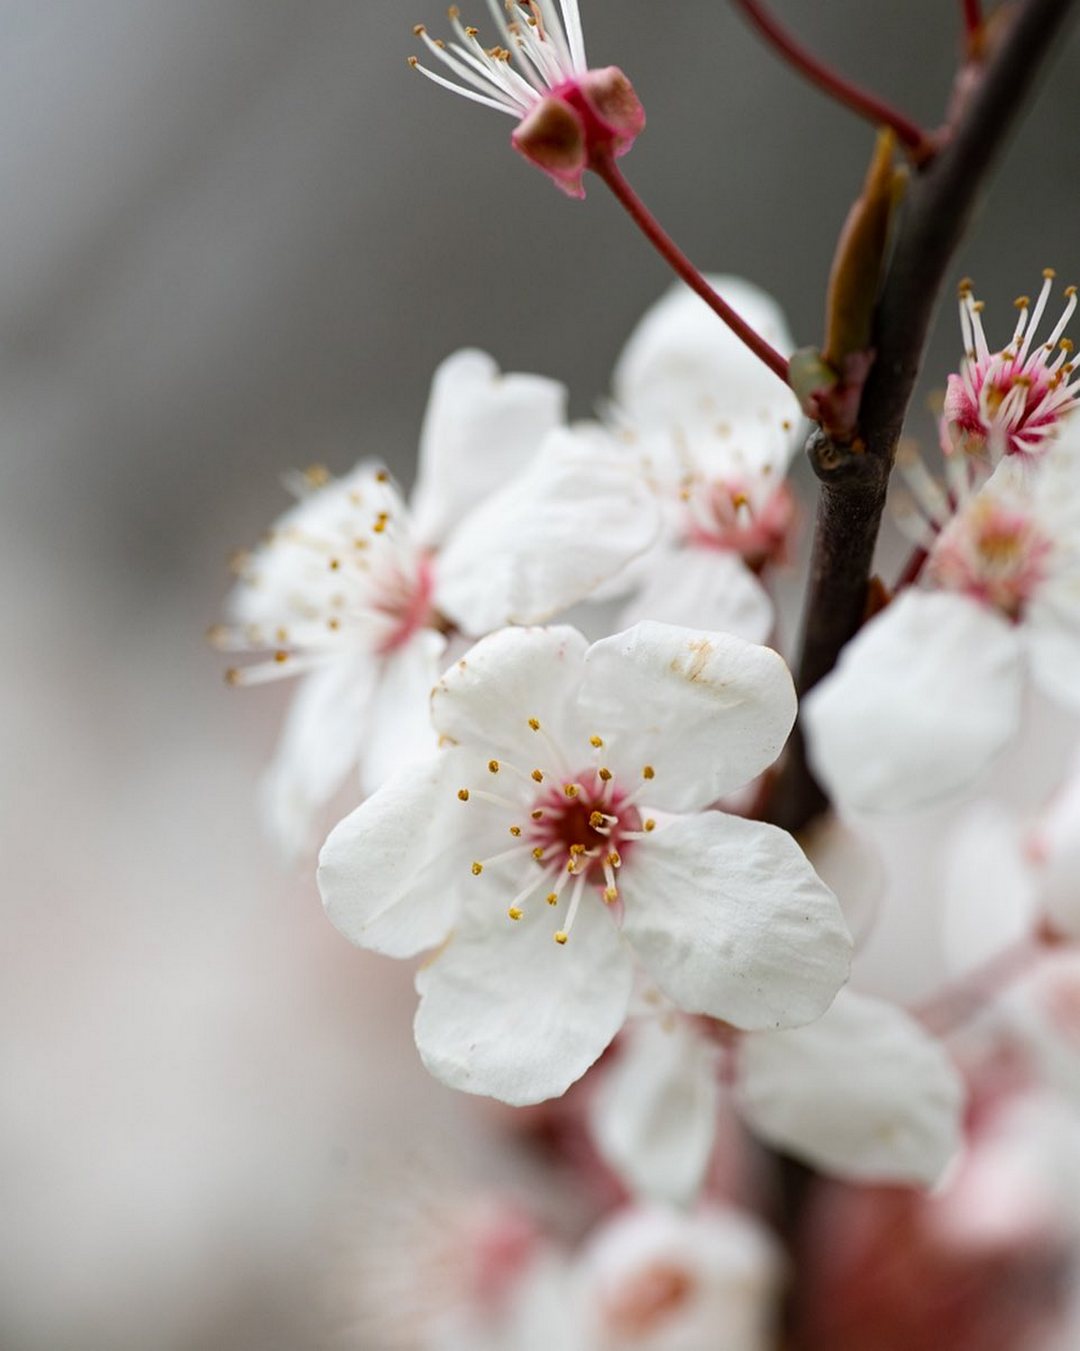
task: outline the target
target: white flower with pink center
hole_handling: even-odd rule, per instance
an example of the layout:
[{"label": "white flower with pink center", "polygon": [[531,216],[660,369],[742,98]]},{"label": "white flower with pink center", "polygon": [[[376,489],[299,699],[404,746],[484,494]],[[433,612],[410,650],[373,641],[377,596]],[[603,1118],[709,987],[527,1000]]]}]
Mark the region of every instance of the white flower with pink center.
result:
[{"label": "white flower with pink center", "polygon": [[232,682],[247,685],[294,674],[303,677],[263,792],[269,824],[290,854],[307,847],[315,816],[358,767],[362,791],[372,791],[397,767],[428,755],[435,743],[428,716],[428,696],[441,667],[448,632],[475,637],[509,622],[535,623],[580,600],[651,545],[658,525],[649,493],[628,472],[618,447],[598,427],[564,427],[565,391],[561,384],[531,375],[500,375],[490,356],[465,350],[445,361],[436,375],[422,437],[419,476],[410,507],[381,466],[363,463],[339,480],[318,469],[291,481],[300,499],[253,552],[239,561],[240,580],[229,602],[230,623],[214,631],[215,642],[230,651],[271,653],[268,659],[230,671]]},{"label": "white flower with pink center", "polygon": [[[796,522],[796,502],[785,477],[802,419],[795,396],[740,344],[697,295],[678,284],[644,315],[625,347],[614,373],[612,417],[664,511],[665,528],[655,549],[627,574],[638,590],[621,615],[623,625],[646,619],[701,625],[759,642],[767,640],[774,627],[774,606],[762,579],[770,567],[787,560]],[[780,351],[789,352],[793,345],[782,311],[768,295],[739,278],[715,276],[709,282]]]},{"label": "white flower with pink center", "polygon": [[509,629],[484,639],[444,675],[432,696],[433,723],[445,747],[427,765],[399,774],[334,830],[320,857],[319,883],[330,918],[355,943],[402,958],[444,944],[418,975],[417,1045],[430,1071],[451,1086],[521,1105],[560,1095],[597,1059],[623,1024],[639,963],[677,1006],[748,1028],[796,1026],[821,1016],[846,978],[851,943],[838,905],[790,836],[770,826],[705,809],[772,764],[790,731],[796,709],[790,674],[776,653],[730,636],[647,623],[590,646],[574,629]]},{"label": "white flower with pink center", "polygon": [[1028,480],[1000,466],[985,486],[956,505],[956,478],[953,497],[925,495],[929,524],[922,541],[929,551],[921,587],[907,588],[847,646],[836,669],[803,701],[813,765],[839,804],[862,811],[907,811],[969,789],[1019,732],[1026,684],[1065,709],[1080,711],[1080,505],[1076,468],[1067,455],[1054,452]]},{"label": "white flower with pink center", "polygon": [[970,282],[960,284],[960,316],[966,353],[959,373],[949,376],[942,426],[942,446],[946,453],[986,454],[994,465],[1009,455],[1031,463],[1044,455],[1059,430],[1062,420],[1077,407],[1080,379],[1073,360],[1074,343],[1063,336],[1077,305],[1076,286],[1066,288],[1066,308],[1046,338],[1036,339],[1052,290],[1054,273],[1048,269],[1033,309],[1028,296],[1017,298],[1018,318],[1010,343],[1001,351],[991,352],[982,323],[983,304],[975,299]]},{"label": "white flower with pink center", "polygon": [[628,151],[645,126],[645,114],[627,77],[618,68],[590,69],[587,63],[578,0],[487,0],[500,42],[491,47],[484,46],[477,28],[463,25],[456,4],[448,11],[455,40],[433,39],[422,24],[413,29],[439,67],[450,72],[451,79],[411,57],[410,64],[432,81],[479,104],[514,117],[519,122],[511,138],[516,149],[550,176],[570,197],[584,197],[583,174],[601,158],[618,158]]}]

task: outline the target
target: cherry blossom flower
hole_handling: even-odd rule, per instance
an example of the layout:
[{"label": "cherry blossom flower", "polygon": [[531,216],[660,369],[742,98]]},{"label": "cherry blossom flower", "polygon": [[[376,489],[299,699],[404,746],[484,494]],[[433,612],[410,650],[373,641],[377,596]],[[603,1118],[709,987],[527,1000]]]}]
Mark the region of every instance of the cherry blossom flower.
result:
[{"label": "cherry blossom flower", "polygon": [[938,505],[926,504],[936,519],[924,543],[929,550],[922,587],[906,589],[847,646],[835,671],[809,694],[803,704],[813,764],[836,802],[850,809],[885,812],[913,809],[967,790],[1018,733],[1028,677],[1037,691],[1065,709],[1080,710],[1080,499],[1076,462],[1056,452],[1025,482],[1000,466],[987,484],[954,508],[942,498]]},{"label": "cherry blossom flower", "polygon": [[578,1285],[587,1346],[596,1351],[633,1347],[637,1351],[700,1351],[704,1347],[722,1347],[726,1351],[766,1351],[775,1345],[775,1325],[785,1267],[777,1244],[757,1219],[733,1208],[710,1206],[688,1215],[662,1206],[640,1206],[617,1213],[591,1236],[579,1261]]},{"label": "cherry blossom flower", "polygon": [[824,1017],[801,1029],[734,1034],[669,1010],[633,1021],[624,1035],[621,1052],[600,1083],[592,1115],[594,1137],[603,1156],[638,1196],[684,1204],[693,1200],[702,1188],[714,1146],[721,1103],[728,1095],[750,1130],[768,1143],[834,1175],[852,1180],[930,1185],[936,1182],[959,1146],[963,1086],[943,1046],[897,1006],[844,989]]},{"label": "cherry blossom flower", "polygon": [[1080,378],[1075,377],[1072,340],[1062,337],[1077,306],[1076,286],[1066,287],[1067,302],[1063,313],[1045,340],[1034,341],[1050,297],[1055,273],[1048,269],[1033,309],[1029,297],[1021,296],[1015,301],[1019,314],[1012,338],[1003,351],[991,352],[982,324],[983,304],[975,299],[969,280],[960,287],[960,318],[966,352],[959,373],[949,377],[941,429],[945,453],[986,454],[994,465],[1008,455],[1032,463],[1045,454],[1063,419],[1077,407]]},{"label": "cherry blossom flower", "polygon": [[572,197],[584,198],[583,173],[603,158],[619,158],[629,150],[645,125],[645,113],[627,77],[616,67],[588,68],[578,0],[509,0],[504,7],[499,0],[487,0],[501,43],[487,49],[482,43],[477,28],[463,26],[457,5],[449,9],[455,40],[448,42],[431,38],[422,24],[413,29],[432,57],[455,78],[450,79],[412,57],[409,64],[433,81],[475,102],[514,117],[519,122],[511,138],[514,147]]},{"label": "cherry blossom flower", "polygon": [[334,830],[320,857],[319,884],[330,918],[354,943],[400,957],[446,943],[418,975],[417,1045],[428,1069],[449,1085],[519,1105],[559,1095],[599,1057],[626,1017],[637,961],[677,1005],[745,1027],[782,1027],[808,1022],[823,1014],[846,977],[851,944],[837,903],[788,834],[769,826],[704,809],[770,765],[787,737],[796,710],[790,676],[777,654],[732,637],[645,622],[591,647],[573,628],[509,629],[487,637],[447,672],[432,695],[432,720],[446,747],[427,766],[400,773]]},{"label": "cherry blossom flower", "polygon": [[267,822],[290,854],[306,848],[315,816],[359,765],[361,789],[371,792],[394,768],[428,754],[435,744],[427,713],[428,695],[441,667],[448,631],[478,636],[507,622],[539,622],[582,598],[651,544],[657,527],[651,499],[626,471],[619,452],[599,427],[564,428],[565,389],[555,382],[531,375],[500,375],[490,356],[463,350],[443,363],[436,375],[422,435],[419,477],[410,508],[383,468],[364,462],[339,480],[317,469],[290,481],[300,501],[274,525],[267,539],[239,562],[240,580],[229,602],[230,623],[212,634],[218,645],[236,651],[271,651],[269,659],[231,671],[231,681],[246,685],[292,675],[303,676],[264,789]]},{"label": "cherry blossom flower", "polygon": [[[611,419],[629,445],[664,510],[665,528],[655,549],[627,574],[638,589],[621,614],[621,623],[628,626],[643,619],[702,625],[762,643],[774,628],[773,603],[760,577],[770,566],[787,560],[796,518],[795,499],[785,478],[802,418],[795,397],[717,319],[699,297],[679,283],[643,316],[623,351],[614,374]],[[713,276],[708,281],[777,349],[787,354],[794,345],[779,305],[762,291],[737,277]]]}]

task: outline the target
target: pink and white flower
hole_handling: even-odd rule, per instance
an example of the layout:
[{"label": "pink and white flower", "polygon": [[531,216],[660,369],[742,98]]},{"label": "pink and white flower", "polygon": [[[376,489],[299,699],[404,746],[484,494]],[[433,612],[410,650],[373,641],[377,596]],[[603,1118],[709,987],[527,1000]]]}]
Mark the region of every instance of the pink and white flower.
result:
[{"label": "pink and white flower", "polygon": [[318,469],[291,480],[299,501],[239,565],[240,579],[229,601],[229,623],[212,634],[219,646],[238,652],[271,652],[268,659],[230,672],[233,683],[248,685],[291,675],[303,676],[263,791],[268,824],[290,854],[307,848],[316,815],[358,766],[362,791],[372,791],[397,767],[429,754],[434,745],[427,709],[429,692],[440,670],[449,632],[478,636],[507,622],[539,622],[584,597],[652,543],[658,524],[648,493],[627,471],[618,448],[598,427],[564,427],[565,389],[554,381],[531,375],[501,375],[490,356],[463,350],[443,363],[436,375],[421,440],[419,476],[410,506],[382,467],[365,461],[339,480]]},{"label": "pink and white flower", "polygon": [[705,808],[754,777],[776,758],[792,725],[796,705],[789,673],[777,654],[729,636],[646,623],[590,646],[574,629],[509,629],[484,639],[444,675],[432,696],[432,719],[445,747],[428,765],[400,773],[333,831],[320,856],[319,884],[331,921],[358,945],[402,957],[445,944],[418,976],[417,1044],[428,1069],[451,1086],[521,1105],[560,1095],[600,1056],[626,1018],[638,962],[677,1006],[748,1028],[797,1026],[821,1016],[846,978],[851,944],[838,904],[786,832]]},{"label": "pink and white flower", "polygon": [[577,1284],[588,1351],[613,1351],[631,1347],[638,1351],[700,1351],[705,1347],[721,1347],[726,1351],[766,1351],[775,1345],[780,1290],[785,1273],[778,1244],[756,1218],[733,1208],[703,1207],[691,1215],[657,1205],[625,1209],[606,1222],[590,1238],[578,1262]]},{"label": "pink and white flower", "polygon": [[[614,372],[612,416],[662,507],[666,526],[654,551],[628,574],[639,589],[622,613],[621,622],[628,626],[644,618],[706,626],[759,642],[766,641],[775,626],[773,603],[761,578],[770,566],[786,561],[796,525],[796,503],[786,478],[802,417],[795,396],[738,341],[697,295],[679,283],[645,314],[626,345]],[[760,289],[736,277],[713,276],[709,282],[780,352],[790,352],[794,345],[779,305]]]},{"label": "pink and white flower", "polygon": [[630,149],[645,125],[645,113],[627,77],[617,68],[591,69],[587,64],[578,0],[498,0],[487,0],[501,43],[485,48],[477,28],[463,26],[456,4],[448,12],[455,37],[449,43],[431,38],[422,24],[413,29],[432,57],[455,78],[451,79],[411,58],[410,64],[432,81],[479,104],[507,114],[519,120],[511,140],[516,149],[545,172],[568,196],[584,198],[583,174],[601,160],[621,157]]},{"label": "pink and white flower", "polygon": [[942,446],[946,454],[987,455],[994,465],[1006,457],[1016,457],[1021,463],[1034,463],[1046,453],[1063,420],[1077,408],[1080,380],[1073,361],[1074,343],[1063,336],[1077,305],[1077,288],[1067,286],[1065,310],[1047,337],[1036,342],[1036,335],[1050,297],[1055,273],[1048,269],[1033,309],[1027,295],[1015,300],[1019,314],[1012,338],[1004,350],[991,352],[982,323],[983,303],[976,300],[968,280],[960,287],[960,317],[966,351],[959,373],[949,377],[941,429]]},{"label": "pink and white flower", "polygon": [[836,669],[808,695],[803,704],[813,764],[836,802],[850,809],[874,812],[910,810],[955,795],[970,787],[1018,733],[1028,679],[1037,693],[1066,709],[1080,710],[1080,498],[1077,465],[1061,446],[1032,475],[1020,478],[1001,465],[987,484],[965,500],[925,504],[934,524],[924,541],[929,551],[923,587],[906,589],[847,646]]},{"label": "pink and white flower", "polygon": [[843,990],[823,1017],[799,1029],[738,1034],[668,1010],[634,1020],[624,1035],[619,1056],[603,1076],[593,1103],[592,1128],[599,1151],[636,1195],[682,1205],[694,1200],[703,1185],[714,1148],[721,1105],[730,1101],[754,1135],[829,1174],[856,1181],[933,1185],[959,1148],[963,1084],[944,1047],[896,1005]]}]

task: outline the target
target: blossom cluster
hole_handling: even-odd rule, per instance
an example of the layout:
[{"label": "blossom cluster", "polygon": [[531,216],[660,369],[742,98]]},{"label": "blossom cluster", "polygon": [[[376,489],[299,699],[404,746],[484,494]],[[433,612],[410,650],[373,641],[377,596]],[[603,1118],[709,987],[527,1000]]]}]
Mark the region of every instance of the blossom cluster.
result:
[{"label": "blossom cluster", "polygon": [[[297,501],[244,556],[217,645],[254,658],[228,674],[240,686],[295,675],[298,684],[262,795],[266,823],[288,857],[306,859],[337,813],[318,855],[318,888],[330,922],[356,946],[416,965],[415,1044],[424,1066],[445,1086],[507,1105],[507,1133],[548,1130],[596,1202],[589,1239],[571,1243],[492,1197],[453,1204],[399,1266],[389,1311],[369,1289],[363,1315],[401,1327],[402,1309],[423,1306],[406,1344],[426,1348],[774,1347],[785,1266],[765,1216],[796,1162],[819,1180],[795,1254],[805,1265],[800,1346],[885,1348],[945,1344],[976,1348],[991,1268],[1055,1283],[1077,1240],[1080,1115],[1080,845],[1080,384],[1067,331],[1077,291],[1043,332],[1056,281],[1048,270],[1036,301],[1022,296],[1009,343],[992,351],[971,283],[959,287],[963,357],[948,380],[938,432],[942,479],[911,449],[900,456],[907,503],[894,503],[914,552],[830,671],[798,702],[777,619],[776,581],[800,554],[800,508],[788,469],[806,426],[783,371],[794,346],[781,309],[767,293],[733,276],[689,277],[656,302],[630,335],[592,420],[567,421],[568,390],[546,375],[505,374],[479,350],[455,352],[436,371],[408,497],[379,462],[365,460],[338,478],[318,466],[286,480]],[[621,71],[588,67],[576,0],[492,4],[499,44],[488,48],[452,7],[449,43],[414,29],[428,56],[411,63],[433,81],[518,120],[513,145],[575,197],[591,170],[625,193],[614,164],[645,126],[639,101]],[[797,838],[767,820],[776,767],[796,721],[831,811]],[[1017,1300],[1000,1314],[1022,1341],[1045,1311]],[[874,364],[865,350],[844,364],[848,381]],[[945,1289],[940,1270],[954,1271],[970,1302]],[[933,1343],[946,1308],[962,1328]],[[899,1232],[904,1262],[879,1260]]]}]

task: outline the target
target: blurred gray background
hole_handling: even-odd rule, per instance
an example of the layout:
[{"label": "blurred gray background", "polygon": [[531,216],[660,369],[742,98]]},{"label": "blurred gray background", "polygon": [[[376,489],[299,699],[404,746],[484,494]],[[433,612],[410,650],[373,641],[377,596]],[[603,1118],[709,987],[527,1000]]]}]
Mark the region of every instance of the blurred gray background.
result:
[{"label": "blurred gray background", "polygon": [[[317,459],[344,470],[362,453],[383,456],[407,481],[431,371],[457,345],[483,345],[507,368],[543,371],[570,383],[576,413],[588,413],[633,322],[668,279],[598,184],[583,205],[567,201],[508,148],[509,121],[443,94],[408,71],[412,22],[444,22],[433,0],[0,0],[0,604],[6,640],[0,671],[0,820],[4,909],[0,959],[0,1344],[4,1351],[224,1348],[295,1351],[311,1341],[325,1225],[356,1152],[442,1119],[447,1136],[470,1127],[413,1065],[408,976],[349,949],[323,921],[309,874],[282,875],[255,829],[253,790],[287,691],[228,692],[201,635],[220,607],[229,550],[252,541],[284,504],[279,472]],[[630,73],[650,121],[625,168],[640,191],[702,267],[746,274],[783,300],[799,342],[816,341],[831,248],[868,158],[873,133],[790,74],[719,1],[581,0],[592,59]],[[1011,297],[1036,287],[1043,266],[1080,278],[1080,45],[1060,54],[999,173],[954,271],[974,275],[1002,341],[1012,322]],[[959,5],[946,0],[777,0],[776,7],[815,48],[931,125],[943,109],[958,42]],[[935,337],[926,389],[942,385],[960,346],[951,306]],[[910,431],[929,445],[934,428],[920,405]],[[471,0],[465,19],[484,24],[482,0]]]}]

